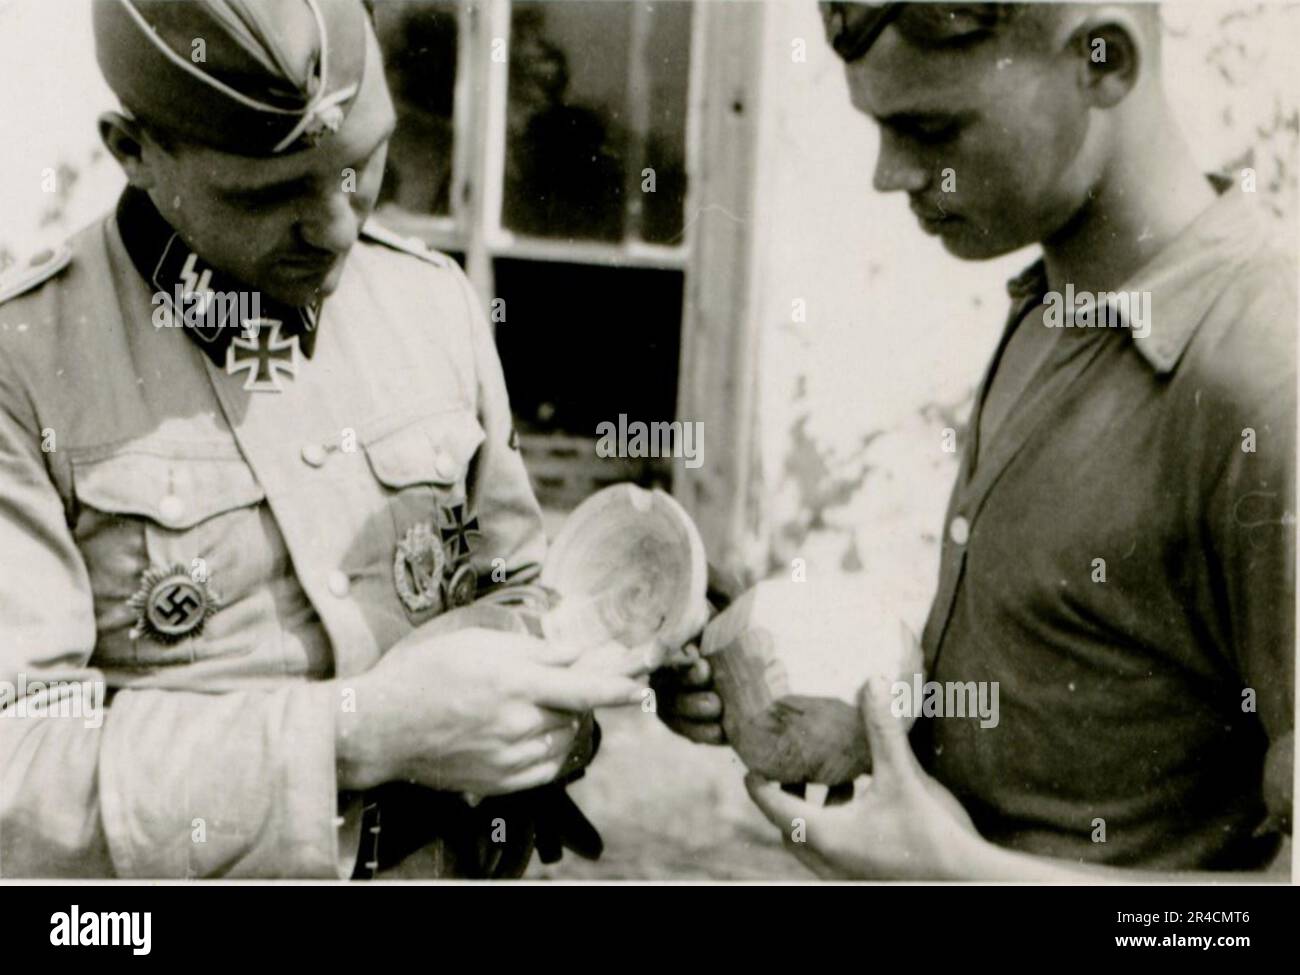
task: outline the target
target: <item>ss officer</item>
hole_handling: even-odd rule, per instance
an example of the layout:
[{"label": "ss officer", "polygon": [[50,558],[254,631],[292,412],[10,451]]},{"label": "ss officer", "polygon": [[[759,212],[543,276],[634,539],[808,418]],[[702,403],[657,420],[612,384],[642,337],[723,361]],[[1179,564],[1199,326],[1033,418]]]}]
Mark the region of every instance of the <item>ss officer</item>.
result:
[{"label": "ss officer", "polygon": [[[447,258],[400,241],[369,223],[395,119],[374,34],[359,0],[201,1],[97,0],[93,11],[97,61],[124,109],[101,116],[100,135],[130,181],[115,211],[6,281],[0,306],[0,680],[59,689],[60,681],[103,680],[111,700],[102,728],[53,717],[0,720],[0,870],[7,876],[368,876],[388,865],[439,876],[519,874],[530,857],[539,808],[560,816],[570,843],[596,843],[555,789],[535,791],[590,760],[590,708],[641,700],[633,682],[564,670],[565,653],[519,631],[514,608],[526,603],[545,548],[539,511],[513,440],[507,396],[489,328],[461,271]],[[478,596],[462,627],[439,623]]]}]

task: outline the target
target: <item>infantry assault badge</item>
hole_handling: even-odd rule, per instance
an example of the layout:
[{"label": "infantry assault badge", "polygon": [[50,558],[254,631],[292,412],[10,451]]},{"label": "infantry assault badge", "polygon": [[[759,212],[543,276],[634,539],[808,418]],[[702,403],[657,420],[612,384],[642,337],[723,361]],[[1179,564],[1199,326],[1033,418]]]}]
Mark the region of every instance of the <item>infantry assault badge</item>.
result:
[{"label": "infantry assault badge", "polygon": [[397,545],[393,569],[396,589],[406,608],[413,614],[427,611],[438,605],[446,562],[446,558],[441,541],[428,523],[420,523],[409,529]]},{"label": "infantry assault badge", "polygon": [[137,614],[137,622],[128,635],[134,640],[145,638],[169,644],[201,634],[206,622],[219,609],[220,601],[204,581],[199,581],[181,564],[164,567],[151,567],[142,573],[140,589],[129,599],[128,604]]},{"label": "infantry assault badge", "polygon": [[477,594],[477,575],[471,563],[470,539],[480,535],[477,517],[466,517],[464,504],[441,509],[438,530],[426,521],[409,528],[396,547],[393,568],[395,587],[403,603],[411,614],[422,613],[440,606],[450,609],[470,604]]}]

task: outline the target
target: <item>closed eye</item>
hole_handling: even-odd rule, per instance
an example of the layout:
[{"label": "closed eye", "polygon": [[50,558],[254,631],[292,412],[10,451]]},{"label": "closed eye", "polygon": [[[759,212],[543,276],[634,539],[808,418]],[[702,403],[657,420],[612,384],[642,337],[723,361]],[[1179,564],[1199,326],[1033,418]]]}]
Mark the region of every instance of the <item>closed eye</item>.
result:
[{"label": "closed eye", "polygon": [[966,121],[959,116],[945,113],[898,113],[879,119],[879,124],[896,135],[926,146],[940,145],[954,140],[961,132]]},{"label": "closed eye", "polygon": [[222,198],[228,205],[252,210],[270,208],[295,199],[309,190],[311,183],[309,178],[249,189],[229,189],[220,191]]},{"label": "closed eye", "polygon": [[[220,196],[228,205],[249,210],[266,209],[292,202],[313,192],[318,186],[333,187],[339,182],[340,176],[332,171],[326,175],[317,176],[305,175],[281,182],[250,188],[232,187],[219,190]],[[349,170],[355,173],[363,173],[377,158],[393,133],[393,125],[389,124],[379,139],[369,147],[363,156],[337,171],[341,173]]]},{"label": "closed eye", "polygon": [[896,133],[925,145],[938,145],[954,140],[959,133],[962,125],[955,121],[938,122],[934,121],[920,122],[893,126]]}]

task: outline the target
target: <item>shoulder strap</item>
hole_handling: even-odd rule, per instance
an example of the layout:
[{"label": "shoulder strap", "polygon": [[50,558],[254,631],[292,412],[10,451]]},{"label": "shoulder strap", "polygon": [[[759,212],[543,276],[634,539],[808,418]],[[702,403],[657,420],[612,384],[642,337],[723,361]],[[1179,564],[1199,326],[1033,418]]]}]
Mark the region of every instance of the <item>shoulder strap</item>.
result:
[{"label": "shoulder strap", "polygon": [[369,220],[362,228],[362,236],[372,241],[417,258],[438,267],[445,268],[450,266],[451,258],[430,248],[417,238],[402,236],[380,225],[373,220]]},{"label": "shoulder strap", "polygon": [[0,304],[25,293],[62,272],[72,261],[72,248],[65,243],[58,247],[40,252],[28,261],[19,264],[0,275]]}]

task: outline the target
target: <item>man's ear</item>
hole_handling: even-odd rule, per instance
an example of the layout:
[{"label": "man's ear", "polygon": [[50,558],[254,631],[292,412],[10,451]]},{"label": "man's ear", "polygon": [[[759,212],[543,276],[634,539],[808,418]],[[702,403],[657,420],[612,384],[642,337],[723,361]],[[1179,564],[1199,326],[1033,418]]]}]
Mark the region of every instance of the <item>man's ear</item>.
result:
[{"label": "man's ear", "polygon": [[1111,108],[1123,101],[1137,85],[1143,71],[1151,70],[1155,64],[1154,50],[1137,20],[1122,9],[1106,8],[1091,14],[1073,31],[1069,43],[1079,60],[1080,84],[1086,100],[1095,108]]},{"label": "man's ear", "polygon": [[139,122],[122,113],[110,111],[100,114],[98,121],[100,138],[106,148],[118,162],[124,171],[130,184],[139,189],[148,189],[152,187],[154,179],[146,148],[148,138]]}]

